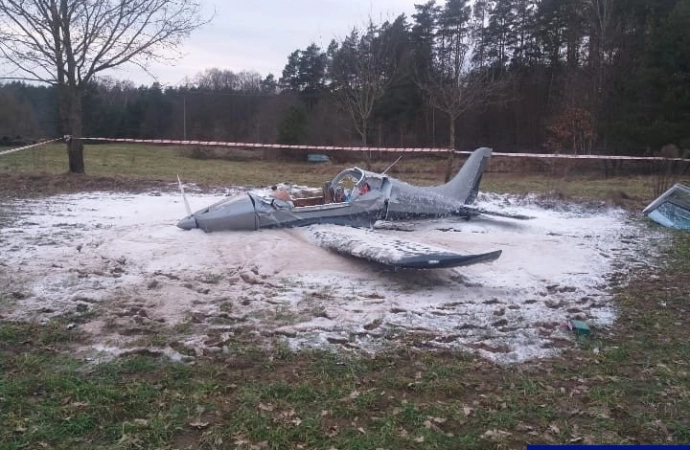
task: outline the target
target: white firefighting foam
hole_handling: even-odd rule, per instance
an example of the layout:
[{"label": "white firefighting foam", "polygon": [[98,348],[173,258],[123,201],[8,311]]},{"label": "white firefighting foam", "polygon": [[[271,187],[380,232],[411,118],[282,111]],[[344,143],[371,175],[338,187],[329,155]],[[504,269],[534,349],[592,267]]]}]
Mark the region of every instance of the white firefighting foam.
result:
[{"label": "white firefighting foam", "polygon": [[[639,256],[639,230],[623,211],[608,208],[586,209],[571,205],[558,208],[540,206],[532,200],[482,194],[479,207],[534,216],[530,221],[482,217],[470,221],[438,220],[414,225],[414,231],[376,230],[347,230],[375,246],[380,234],[468,254],[503,249],[503,254],[496,262],[453,269],[395,271],[315,246],[313,229],[264,230],[255,232],[224,232],[182,231],[174,225],[185,214],[181,196],[167,193],[128,194],[103,192],[59,196],[0,205],[0,215],[18,218],[0,229],[0,292],[0,318],[7,320],[46,320],[59,316],[71,317],[84,330],[99,335],[99,349],[126,346],[150,327],[168,327],[193,320],[206,326],[194,328],[199,336],[185,336],[198,352],[204,352],[205,333],[222,332],[230,340],[234,329],[252,330],[257,336],[284,339],[294,348],[326,347],[375,351],[402,343],[468,350],[498,362],[515,362],[555,355],[564,347],[573,345],[571,333],[562,325],[570,319],[583,319],[595,328],[611,326],[617,314],[608,287],[609,276],[623,267],[626,271],[643,262]],[[224,198],[217,195],[191,195],[192,210]]]}]

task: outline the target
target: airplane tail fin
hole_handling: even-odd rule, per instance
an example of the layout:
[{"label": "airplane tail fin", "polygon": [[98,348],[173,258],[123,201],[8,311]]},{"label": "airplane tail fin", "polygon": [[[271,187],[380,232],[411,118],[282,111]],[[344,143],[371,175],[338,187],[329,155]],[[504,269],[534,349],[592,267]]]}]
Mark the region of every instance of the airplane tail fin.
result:
[{"label": "airplane tail fin", "polygon": [[484,146],[475,150],[469,157],[455,177],[445,184],[429,188],[432,190],[448,197],[456,198],[466,204],[472,203],[477,197],[480,182],[484,171],[493,150]]}]

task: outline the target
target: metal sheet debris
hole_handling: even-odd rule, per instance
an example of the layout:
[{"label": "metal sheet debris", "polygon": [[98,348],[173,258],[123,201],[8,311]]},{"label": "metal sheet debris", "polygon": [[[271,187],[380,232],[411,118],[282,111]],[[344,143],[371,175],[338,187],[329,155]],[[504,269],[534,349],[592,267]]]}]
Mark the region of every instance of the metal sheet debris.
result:
[{"label": "metal sheet debris", "polygon": [[666,227],[684,230],[690,230],[690,187],[677,183],[647,206],[642,212],[652,220]]}]

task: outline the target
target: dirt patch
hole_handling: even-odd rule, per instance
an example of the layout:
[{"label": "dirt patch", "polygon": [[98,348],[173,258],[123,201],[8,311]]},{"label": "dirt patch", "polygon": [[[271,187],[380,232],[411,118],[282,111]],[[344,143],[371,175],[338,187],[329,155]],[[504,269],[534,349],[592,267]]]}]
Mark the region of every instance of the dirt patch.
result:
[{"label": "dirt patch", "polygon": [[16,175],[4,174],[0,179],[0,194],[6,198],[15,198],[38,197],[66,193],[101,191],[126,192],[143,192],[158,189],[171,190],[175,186],[168,182],[153,180],[136,180],[124,178],[98,177],[72,174],[54,175],[43,174],[39,175],[30,175],[22,174]]}]

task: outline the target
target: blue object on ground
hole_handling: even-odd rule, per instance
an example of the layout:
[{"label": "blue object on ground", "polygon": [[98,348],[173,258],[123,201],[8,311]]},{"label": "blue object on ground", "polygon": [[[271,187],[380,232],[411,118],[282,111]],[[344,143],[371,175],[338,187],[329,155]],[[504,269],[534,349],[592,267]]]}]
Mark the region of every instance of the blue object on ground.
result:
[{"label": "blue object on ground", "polygon": [[643,212],[646,215],[652,220],[666,227],[684,230],[690,230],[690,187],[680,184],[676,184],[647,206]]},{"label": "blue object on ground", "polygon": [[330,158],[326,155],[322,154],[308,154],[307,161],[310,162],[329,162]]}]

